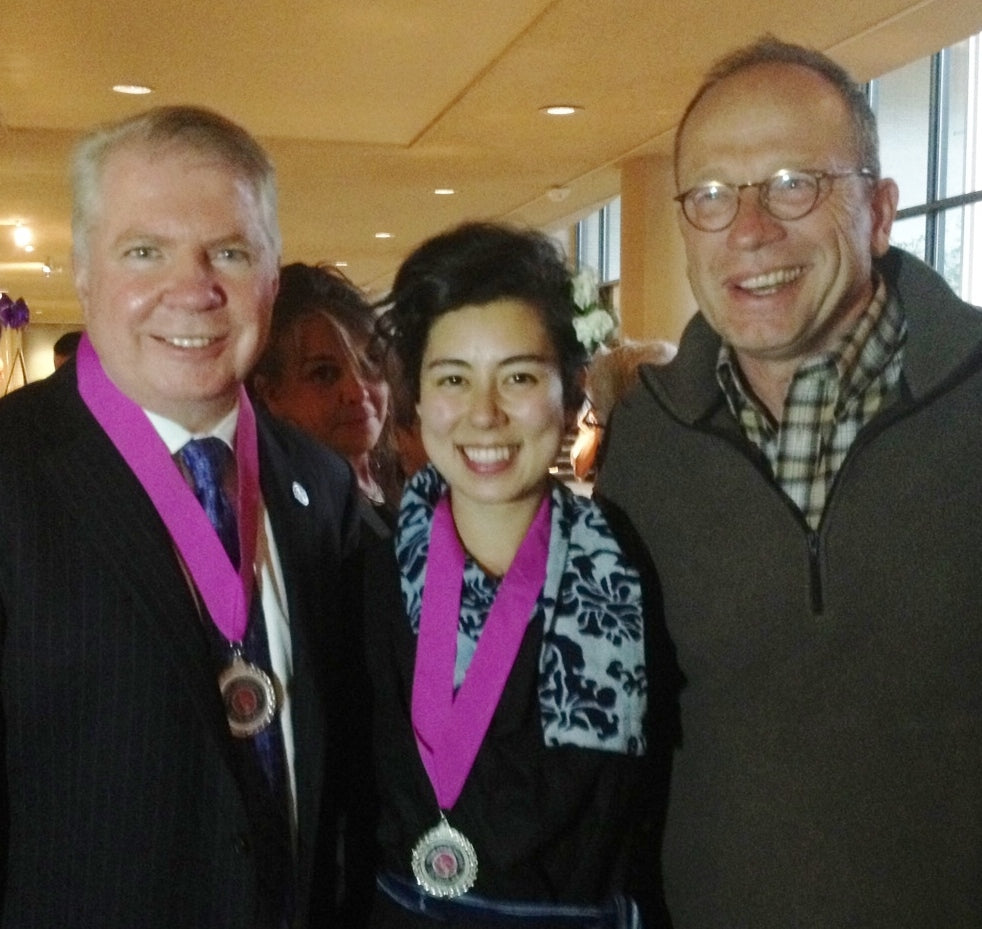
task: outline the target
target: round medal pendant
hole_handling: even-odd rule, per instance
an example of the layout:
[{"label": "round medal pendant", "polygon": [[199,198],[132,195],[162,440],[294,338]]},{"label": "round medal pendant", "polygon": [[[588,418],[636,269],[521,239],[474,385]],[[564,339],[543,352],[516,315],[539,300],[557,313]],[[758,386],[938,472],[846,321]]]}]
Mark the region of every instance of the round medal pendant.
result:
[{"label": "round medal pendant", "polygon": [[459,830],[454,829],[443,818],[440,823],[422,836],[414,848],[412,855],[412,868],[418,884],[426,893],[436,897],[454,897],[463,894],[473,886],[476,880],[478,863],[473,845]]},{"label": "round medal pendant", "polygon": [[231,665],[219,675],[219,685],[232,735],[241,738],[249,738],[264,730],[274,718],[277,707],[276,691],[270,677],[259,667],[236,656]]}]

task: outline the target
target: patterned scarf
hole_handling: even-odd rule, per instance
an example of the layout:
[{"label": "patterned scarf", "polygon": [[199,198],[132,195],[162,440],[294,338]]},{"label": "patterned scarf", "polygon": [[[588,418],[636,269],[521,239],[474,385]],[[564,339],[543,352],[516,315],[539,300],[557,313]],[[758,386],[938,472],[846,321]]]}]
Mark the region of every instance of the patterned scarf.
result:
[{"label": "patterned scarf", "polygon": [[[646,749],[644,727],[647,699],[643,606],[639,573],[624,557],[600,509],[592,502],[553,480],[550,546],[545,584],[530,621],[543,621],[538,690],[544,743],[549,746],[568,745],[643,756]],[[403,495],[396,536],[396,554],[400,565],[403,600],[410,626],[417,635],[433,509],[447,486],[431,464],[413,476]],[[499,584],[468,557],[465,565],[458,642],[456,681],[459,687]]]}]

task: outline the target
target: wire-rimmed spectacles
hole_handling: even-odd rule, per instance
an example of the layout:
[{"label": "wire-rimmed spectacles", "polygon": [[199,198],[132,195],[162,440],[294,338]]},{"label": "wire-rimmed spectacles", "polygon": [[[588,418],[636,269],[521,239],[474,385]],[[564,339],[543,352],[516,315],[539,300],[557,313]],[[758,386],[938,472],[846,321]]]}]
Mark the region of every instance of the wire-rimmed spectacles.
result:
[{"label": "wire-rimmed spectacles", "polygon": [[856,170],[841,172],[810,170],[781,170],[763,181],[735,184],[713,181],[693,187],[673,198],[679,203],[688,222],[698,230],[708,232],[722,231],[730,226],[737,216],[742,190],[756,188],[760,205],[769,214],[778,220],[789,221],[803,218],[815,209],[823,192],[837,179],[858,176],[872,179],[876,176],[870,169],[862,168]]}]

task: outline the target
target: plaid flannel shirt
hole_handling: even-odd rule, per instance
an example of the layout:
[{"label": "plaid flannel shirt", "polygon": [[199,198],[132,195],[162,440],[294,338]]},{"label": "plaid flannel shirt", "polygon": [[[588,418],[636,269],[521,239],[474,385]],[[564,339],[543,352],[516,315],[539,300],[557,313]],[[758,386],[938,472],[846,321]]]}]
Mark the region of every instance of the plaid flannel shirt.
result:
[{"label": "plaid flannel shirt", "polygon": [[889,297],[884,283],[879,281],[872,301],[857,322],[833,349],[809,359],[798,368],[789,387],[780,424],[775,422],[746,386],[732,348],[724,342],[717,363],[717,379],[731,409],[748,439],[760,448],[769,462],[775,479],[812,528],[818,528],[829,490],[854,439],[862,427],[871,420],[899,380],[907,327],[896,298]]}]

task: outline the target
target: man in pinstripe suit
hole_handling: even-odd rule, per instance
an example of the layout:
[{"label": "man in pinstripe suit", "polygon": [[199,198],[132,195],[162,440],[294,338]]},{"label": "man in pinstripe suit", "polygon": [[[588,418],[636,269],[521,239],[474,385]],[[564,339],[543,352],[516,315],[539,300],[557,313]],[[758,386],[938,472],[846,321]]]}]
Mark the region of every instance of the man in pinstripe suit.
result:
[{"label": "man in pinstripe suit", "polygon": [[[280,248],[273,169],[263,151],[244,130],[208,110],[168,106],[88,135],[75,153],[73,230],[76,284],[88,330],[76,361],[0,402],[0,737],[4,743],[0,778],[0,925],[7,927],[207,927],[271,929],[306,925],[312,884],[329,900],[333,876],[310,874],[318,826],[331,825],[341,758],[342,618],[332,614],[340,565],[353,548],[358,490],[342,460],[250,408],[240,385],[264,344],[277,283]],[[241,556],[226,555],[175,461],[186,441],[201,438],[225,444],[233,463],[212,482],[237,511]],[[252,743],[269,725],[280,774],[261,779]],[[264,658],[244,656],[244,628],[257,622]]]}]

